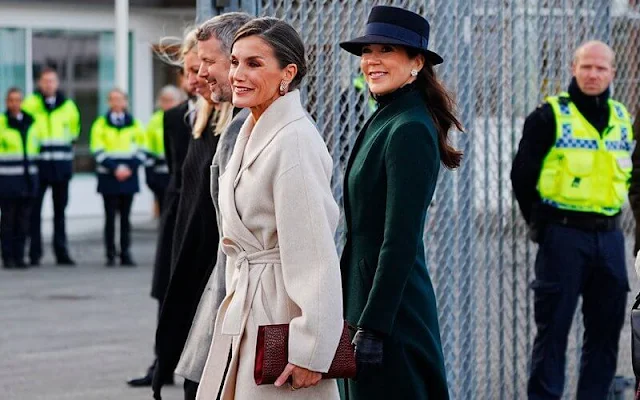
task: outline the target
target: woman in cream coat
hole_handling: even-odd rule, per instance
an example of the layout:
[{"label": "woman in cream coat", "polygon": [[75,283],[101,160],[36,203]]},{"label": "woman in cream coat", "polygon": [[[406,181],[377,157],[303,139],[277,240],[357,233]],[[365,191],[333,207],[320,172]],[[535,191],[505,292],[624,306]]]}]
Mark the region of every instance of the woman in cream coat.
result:
[{"label": "woman in cream coat", "polygon": [[[341,283],[338,258],[333,238],[337,226],[339,211],[330,189],[332,162],[322,138],[301,104],[299,91],[295,89],[305,74],[304,46],[296,31],[286,23],[273,18],[259,18],[249,22],[237,32],[232,49],[230,79],[233,86],[233,102],[236,107],[251,108],[251,114],[243,124],[225,172],[220,178],[219,199],[223,228],[222,248],[227,256],[226,273],[227,295],[217,314],[213,340],[196,399],[213,400],[222,386],[221,399],[339,399],[336,380],[320,380],[322,372],[328,371],[336,351],[343,327]],[[283,323],[290,324],[288,365],[276,384],[257,386],[253,376],[258,326]],[[231,355],[228,373],[224,376],[230,349]]]}]

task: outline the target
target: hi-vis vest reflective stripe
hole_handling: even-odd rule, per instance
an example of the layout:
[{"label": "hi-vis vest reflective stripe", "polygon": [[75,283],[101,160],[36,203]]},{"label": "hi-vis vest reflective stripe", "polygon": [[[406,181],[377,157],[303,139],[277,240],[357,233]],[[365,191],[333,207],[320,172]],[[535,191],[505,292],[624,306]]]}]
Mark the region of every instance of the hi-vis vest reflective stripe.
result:
[{"label": "hi-vis vest reflective stripe", "polygon": [[91,141],[90,146],[97,163],[96,170],[98,173],[111,174],[113,168],[119,163],[124,162],[144,163],[145,158],[144,151],[145,143],[144,130],[141,123],[137,120],[134,120],[132,125],[119,128],[109,125],[105,117],[100,115],[93,124],[91,131]]},{"label": "hi-vis vest reflective stripe", "polygon": [[39,171],[34,163],[38,157],[39,149],[39,137],[35,121],[29,128],[26,137],[26,145],[19,130],[9,127],[7,118],[5,114],[0,114],[0,176],[14,176],[25,174],[24,156],[29,162],[27,171],[31,174],[35,174]]},{"label": "hi-vis vest reflective stripe", "polygon": [[558,96],[545,99],[553,109],[556,122],[556,142],[544,160],[538,183],[538,190],[543,202],[557,208],[575,211],[597,213],[611,216],[619,212],[627,197],[632,166],[630,157],[634,139],[629,113],[621,103],[609,99],[610,116],[608,127],[602,136],[584,117],[570,100],[568,94],[563,93]]},{"label": "hi-vis vest reflective stripe", "polygon": [[22,108],[30,114],[37,122],[40,130],[41,144],[41,160],[48,161],[69,161],[73,160],[73,151],[72,144],[78,137],[80,129],[80,118],[78,109],[72,100],[68,99],[59,107],[49,112],[46,107],[41,95],[37,94],[29,95],[23,102]]}]

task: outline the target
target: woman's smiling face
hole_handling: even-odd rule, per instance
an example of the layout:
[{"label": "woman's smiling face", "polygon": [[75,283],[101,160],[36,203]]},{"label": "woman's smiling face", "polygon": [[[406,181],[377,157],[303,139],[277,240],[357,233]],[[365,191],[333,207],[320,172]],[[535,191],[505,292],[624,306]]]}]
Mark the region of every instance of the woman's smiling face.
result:
[{"label": "woman's smiling face", "polygon": [[234,43],[231,56],[231,66],[229,74],[229,79],[233,87],[233,103],[235,107],[244,108],[251,108],[258,107],[265,109],[280,96],[279,87],[284,77],[284,73],[275,55],[272,47],[264,40],[257,36],[248,36]]},{"label": "woman's smiling face", "polygon": [[406,50],[403,46],[384,44],[369,44],[362,47],[361,62],[361,69],[367,82],[370,91],[376,95],[384,95],[392,92],[409,83],[413,82],[416,78],[411,75],[411,70],[415,69],[418,71],[423,67],[423,57],[410,58]]}]

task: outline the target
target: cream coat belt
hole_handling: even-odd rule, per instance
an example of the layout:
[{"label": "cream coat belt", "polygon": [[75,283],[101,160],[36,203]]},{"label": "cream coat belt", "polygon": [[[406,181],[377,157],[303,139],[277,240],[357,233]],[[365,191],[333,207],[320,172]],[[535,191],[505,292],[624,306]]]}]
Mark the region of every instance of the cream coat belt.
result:
[{"label": "cream coat belt", "polygon": [[228,294],[233,294],[225,314],[221,333],[224,335],[236,336],[241,334],[245,320],[251,307],[251,303],[259,285],[258,282],[264,270],[268,264],[281,264],[279,246],[271,249],[252,252],[248,252],[242,249],[236,242],[229,238],[225,237],[222,241],[222,250],[234,263],[235,269],[231,284],[227,289]]}]

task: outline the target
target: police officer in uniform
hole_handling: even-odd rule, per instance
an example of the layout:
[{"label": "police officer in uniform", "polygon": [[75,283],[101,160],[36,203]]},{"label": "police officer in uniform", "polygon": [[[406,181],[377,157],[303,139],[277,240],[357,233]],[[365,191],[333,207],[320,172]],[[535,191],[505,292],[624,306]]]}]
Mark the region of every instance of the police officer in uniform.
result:
[{"label": "police officer in uniform", "polygon": [[26,236],[28,232],[30,211],[38,185],[38,168],[36,164],[39,148],[39,133],[33,118],[21,109],[22,93],[18,88],[12,88],[7,91],[6,102],[7,108],[6,112],[0,115],[0,236],[3,264],[4,268],[26,268],[24,257]]},{"label": "police officer in uniform", "polygon": [[106,267],[114,267],[117,253],[115,243],[115,222],[116,214],[120,214],[120,260],[122,266],[136,266],[130,252],[130,215],[134,194],[139,191],[138,168],[145,160],[144,154],[145,134],[141,123],[127,111],[127,95],[119,89],[112,89],[108,97],[110,109],[108,113],[97,118],[91,129],[91,149],[96,161],[96,170],[98,177],[98,192],[103,194],[105,214],[105,227],[104,236],[107,258]]},{"label": "police officer in uniform", "polygon": [[577,399],[605,399],[616,370],[620,333],[625,317],[627,294],[629,288],[625,262],[624,238],[619,224],[619,214],[627,195],[631,169],[630,152],[634,138],[629,113],[622,104],[610,98],[610,85],[615,73],[615,54],[608,45],[598,41],[589,41],[576,50],[572,66],[573,77],[567,92],[549,98],[526,119],[523,134],[511,173],[513,189],[523,215],[530,228],[531,238],[539,244],[535,267],[535,279],[532,283],[537,331],[533,348],[528,388],[529,399],[559,399],[563,395],[567,339],[579,297],[582,296],[582,309],[585,331]]},{"label": "police officer in uniform", "polygon": [[77,139],[80,132],[80,119],[79,112],[74,102],[63,95],[59,90],[59,82],[57,72],[50,68],[43,68],[38,83],[38,89],[35,93],[24,100],[22,107],[25,111],[34,117],[40,127],[42,125],[39,167],[39,191],[36,197],[31,217],[30,236],[30,249],[29,256],[32,265],[39,265],[42,254],[41,211],[43,199],[48,188],[52,188],[52,195],[54,211],[54,233],[53,244],[57,265],[68,266],[75,265],[68,252],[65,222],[65,211],[68,201],[68,195],[69,183],[72,175],[73,155],[73,144]]}]

